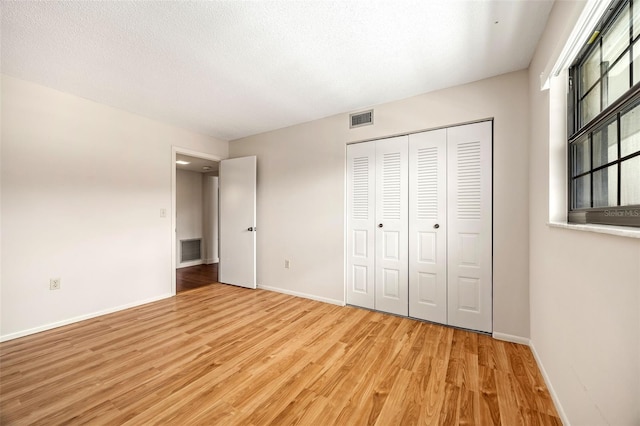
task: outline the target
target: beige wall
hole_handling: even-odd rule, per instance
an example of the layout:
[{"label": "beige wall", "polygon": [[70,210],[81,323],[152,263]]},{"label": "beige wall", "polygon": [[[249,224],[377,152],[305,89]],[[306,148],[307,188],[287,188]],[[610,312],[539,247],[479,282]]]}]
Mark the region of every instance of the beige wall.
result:
[{"label": "beige wall", "polygon": [[[550,93],[539,90],[539,75],[558,54],[585,3],[557,1],[529,71],[520,71],[375,107],[375,126],[349,130],[347,113],[227,143],[10,77],[2,76],[1,241],[0,338],[8,338],[170,295],[171,285],[171,145],[220,156],[258,155],[258,281],[261,286],[337,303],[344,303],[344,196],[345,144],[494,117],[494,332],[531,339],[531,343],[555,395],[563,418],[573,424],[639,424],[640,416],[640,240],[549,227],[549,138]],[[62,290],[48,290],[50,277],[62,278]],[[291,259],[291,269],[284,269],[284,259]],[[167,209],[167,218],[160,218],[159,209]]]},{"label": "beige wall", "polygon": [[[173,127],[71,95],[2,75],[2,161],[1,180],[2,248],[0,336],[5,339],[167,296],[171,293],[172,210],[171,205],[172,145],[223,157],[227,157],[228,143]],[[61,278],[61,290],[49,291],[49,278]],[[165,218],[159,217],[162,208],[168,210]]]},{"label": "beige wall", "polygon": [[[198,172],[176,169],[176,265],[179,267],[185,265],[180,265],[180,241],[184,239],[192,239],[199,238],[203,239],[202,250],[203,257],[205,248],[203,227],[204,223],[203,210],[204,212],[203,197],[203,174]],[[187,266],[194,263],[192,262],[184,262]]]},{"label": "beige wall", "polygon": [[[375,107],[374,125],[348,130],[348,113],[230,142],[230,156],[258,155],[258,283],[263,286],[340,303],[344,302],[344,225],[345,147],[347,143],[494,117],[494,331],[518,337],[529,337],[528,242],[528,167],[527,152],[529,132],[528,121],[527,71],[520,71]],[[291,260],[291,269],[284,269],[284,258]]]},{"label": "beige wall", "polygon": [[[550,91],[540,91],[539,76],[565,42],[585,2],[556,2],[545,31],[530,68],[531,131],[530,162],[530,267],[531,343],[555,393],[565,420],[575,425],[636,425],[640,423],[640,240],[615,236],[553,228],[546,225],[549,218],[549,162],[557,163],[549,155],[549,119]],[[566,137],[560,129],[550,137]]]}]

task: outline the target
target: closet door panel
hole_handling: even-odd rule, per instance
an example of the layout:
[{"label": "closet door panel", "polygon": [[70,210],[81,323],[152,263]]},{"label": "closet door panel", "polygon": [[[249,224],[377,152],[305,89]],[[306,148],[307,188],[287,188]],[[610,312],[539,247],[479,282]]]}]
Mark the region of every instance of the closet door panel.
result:
[{"label": "closet door panel", "polygon": [[446,129],[432,131],[409,135],[409,316],[440,323],[447,323],[447,185],[447,136]]},{"label": "closet door panel", "polygon": [[375,141],[347,146],[347,286],[346,299],[348,304],[374,309],[375,305],[375,235],[374,231],[375,215]]},{"label": "closet door panel", "polygon": [[492,332],[492,122],[484,122],[447,129],[448,149],[448,285],[448,324],[469,329],[488,332]]},{"label": "closet door panel", "polygon": [[375,278],[376,284],[375,309],[404,316],[408,315],[408,273],[407,269],[408,255],[408,202],[407,198],[408,188],[408,172],[407,168],[408,142],[408,137],[405,136],[376,141],[376,243]]}]

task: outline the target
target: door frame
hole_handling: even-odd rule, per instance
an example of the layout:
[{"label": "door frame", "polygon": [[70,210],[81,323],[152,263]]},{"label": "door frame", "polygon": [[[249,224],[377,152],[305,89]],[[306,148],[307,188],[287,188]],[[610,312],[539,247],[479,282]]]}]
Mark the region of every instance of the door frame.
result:
[{"label": "door frame", "polygon": [[176,293],[176,270],[177,264],[176,259],[177,251],[176,246],[177,240],[176,195],[177,194],[176,179],[177,172],[176,161],[177,154],[187,155],[193,157],[221,162],[225,158],[215,155],[191,149],[175,146],[172,146],[171,161],[171,283],[170,294],[175,297]]}]

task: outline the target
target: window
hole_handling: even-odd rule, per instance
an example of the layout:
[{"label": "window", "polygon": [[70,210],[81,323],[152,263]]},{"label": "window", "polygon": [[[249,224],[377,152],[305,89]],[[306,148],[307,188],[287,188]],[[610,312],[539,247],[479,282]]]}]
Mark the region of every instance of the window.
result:
[{"label": "window", "polygon": [[613,2],[589,41],[569,70],[568,152],[569,162],[569,222],[640,226],[640,0],[618,0]]}]

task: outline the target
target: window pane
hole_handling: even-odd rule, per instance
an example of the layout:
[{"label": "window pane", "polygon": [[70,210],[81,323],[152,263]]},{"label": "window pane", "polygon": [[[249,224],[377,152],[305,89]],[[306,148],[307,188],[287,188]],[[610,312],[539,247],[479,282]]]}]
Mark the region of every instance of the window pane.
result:
[{"label": "window pane", "polygon": [[572,193],[573,197],[572,204],[574,209],[587,208],[591,208],[590,197],[590,175],[586,175],[582,177],[573,180],[573,189]]},{"label": "window pane", "polygon": [[632,110],[628,111],[621,115],[621,157],[631,154],[640,150],[640,105],[636,105]]},{"label": "window pane", "polygon": [[617,121],[613,121],[601,129],[593,133],[592,139],[593,147],[593,167],[595,168],[615,160],[618,158],[617,145]]},{"label": "window pane", "polygon": [[627,51],[623,56],[618,63],[617,63],[609,70],[607,75],[608,87],[605,107],[611,104],[626,92],[630,88],[629,65],[629,54]]},{"label": "window pane", "polygon": [[594,88],[581,102],[581,120],[580,127],[587,123],[598,114],[601,110],[600,95],[600,85],[601,84],[597,83]]},{"label": "window pane", "polygon": [[618,187],[617,176],[617,165],[613,165],[613,166],[597,171],[593,173],[593,207],[600,207],[617,206],[617,191]]},{"label": "window pane", "polygon": [[634,1],[633,15],[633,38],[635,39],[640,33],[640,6],[639,8],[640,2],[636,1]]},{"label": "window pane", "polygon": [[634,157],[621,163],[621,205],[636,205],[640,204],[640,157]]},{"label": "window pane", "polygon": [[[633,70],[633,85],[640,81],[640,40],[633,45],[633,66],[632,64]],[[638,8],[636,9],[640,9],[640,2]],[[640,22],[637,24],[640,25]]]},{"label": "window pane", "polygon": [[601,76],[600,48],[599,46],[594,49],[585,62],[580,68],[580,96],[583,96],[594,84]]},{"label": "window pane", "polygon": [[629,45],[629,8],[628,3],[617,17],[615,22],[606,32],[603,37],[602,48],[603,56],[603,62],[613,63],[624,49]]},{"label": "window pane", "polygon": [[588,137],[584,136],[583,138],[579,140],[572,144],[571,152],[572,158],[572,176],[576,176],[590,170],[591,166],[589,143]]}]

